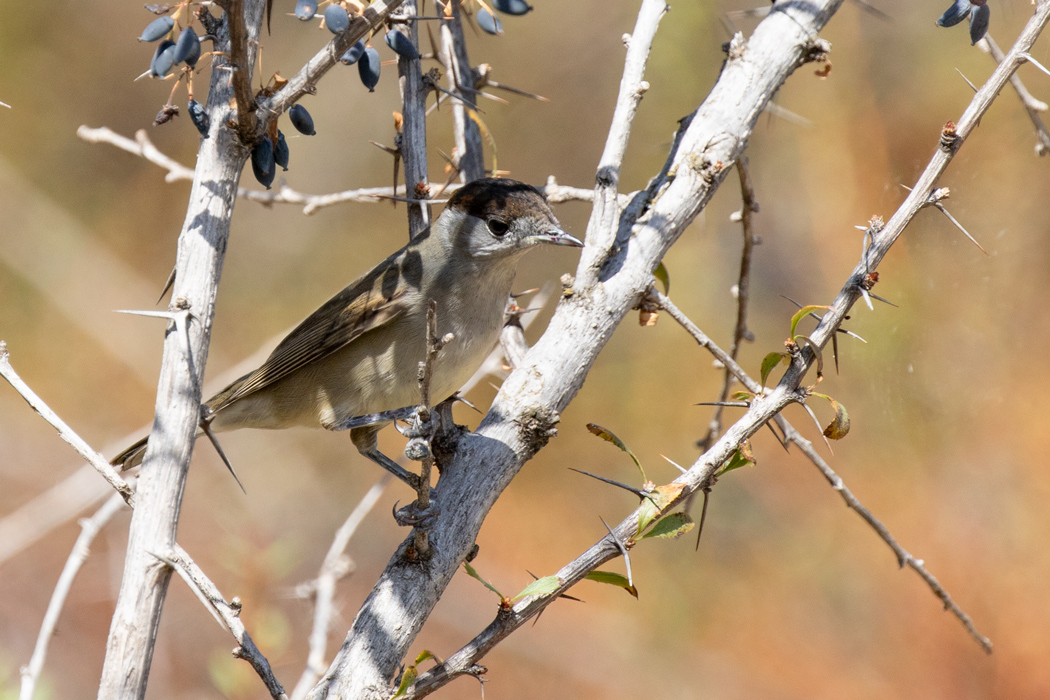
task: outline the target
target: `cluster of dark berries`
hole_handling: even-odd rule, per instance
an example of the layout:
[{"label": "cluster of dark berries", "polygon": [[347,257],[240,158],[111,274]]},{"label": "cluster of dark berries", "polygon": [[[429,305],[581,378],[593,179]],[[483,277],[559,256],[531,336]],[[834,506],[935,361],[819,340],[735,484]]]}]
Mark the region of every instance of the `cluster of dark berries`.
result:
[{"label": "cluster of dark berries", "polygon": [[[269,189],[276,175],[276,167],[280,166],[284,171],[288,170],[290,153],[284,133],[277,129],[277,135],[275,140],[268,137],[263,138],[254,148],[251,155],[253,174],[262,185]],[[303,105],[296,104],[291,107],[288,112],[289,119],[296,130],[305,135],[316,135],[312,117]]]},{"label": "cluster of dark berries", "polygon": [[188,26],[182,30],[177,40],[171,40],[176,22],[171,16],[161,16],[150,23],[143,31],[138,41],[153,42],[164,39],[158,46],[151,61],[148,73],[154,78],[165,78],[177,64],[184,63],[190,68],[195,67],[201,55],[200,40],[193,28]]},{"label": "cluster of dark berries", "polygon": [[944,27],[954,26],[969,17],[969,28],[972,46],[984,37],[988,30],[990,19],[990,9],[986,0],[955,0],[952,6],[947,9],[937,21],[938,25]]}]

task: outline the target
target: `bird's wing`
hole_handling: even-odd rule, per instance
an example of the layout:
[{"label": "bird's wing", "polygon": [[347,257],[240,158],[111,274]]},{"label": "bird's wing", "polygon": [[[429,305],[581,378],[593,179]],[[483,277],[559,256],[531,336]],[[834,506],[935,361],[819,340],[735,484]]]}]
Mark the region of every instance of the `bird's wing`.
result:
[{"label": "bird's wing", "polygon": [[307,318],[286,337],[259,368],[238,380],[210,400],[208,404],[212,411],[218,411],[248,395],[273,384],[312,362],[319,360],[344,347],[366,332],[387,324],[401,315],[407,309],[406,290],[387,296],[377,282],[374,274],[363,278],[335,296]]}]

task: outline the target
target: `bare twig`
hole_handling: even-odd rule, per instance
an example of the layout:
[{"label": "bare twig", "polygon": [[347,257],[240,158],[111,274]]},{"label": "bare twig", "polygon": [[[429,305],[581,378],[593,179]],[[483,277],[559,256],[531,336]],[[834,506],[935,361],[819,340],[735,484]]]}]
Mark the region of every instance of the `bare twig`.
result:
[{"label": "bare twig", "polygon": [[[1010,84],[1014,89],[1034,126],[1037,138],[1036,153],[1041,156],[1046,155],[1050,150],[1050,133],[1042,119],[1040,113],[1049,109],[1046,103],[1035,98],[1027,89],[1016,72],[1010,75]],[[1002,62],[1005,56],[990,34],[986,34],[978,46],[990,54],[997,64]]]},{"label": "bare twig", "polygon": [[[426,200],[430,191],[427,162],[426,112],[427,87],[423,80],[420,64],[420,59],[399,55],[397,62],[402,103],[402,127],[398,137],[398,147],[404,168],[405,187],[409,197]],[[395,14],[397,18],[405,21],[394,24],[394,30],[406,36],[417,49],[419,45],[416,21],[412,21],[418,13],[417,0],[405,0]],[[407,208],[410,240],[430,225],[431,215],[429,205],[410,203]]]},{"label": "bare twig", "polygon": [[79,570],[88,556],[91,544],[104,525],[126,504],[120,494],[114,494],[90,517],[80,521],[81,531],[61,573],[47,608],[30,662],[22,668],[19,700],[31,700],[46,658],[49,643],[66,600],[68,593]]},{"label": "bare twig", "polygon": [[638,106],[649,85],[643,78],[646,63],[659,22],[669,8],[663,0],[643,0],[633,33],[623,37],[627,53],[617,101],[604,150],[597,169],[594,204],[588,227],[585,247],[582,253],[577,282],[587,287],[597,280],[600,266],[607,258],[613,245],[618,227],[613,223],[621,217],[618,196],[619,176],[631,129]]},{"label": "bare twig", "polygon": [[[425,359],[418,364],[418,379],[421,401],[410,433],[413,440],[423,440],[426,446],[423,457],[411,457],[422,462],[416,504],[419,513],[426,513],[430,508],[431,473],[434,463],[431,442],[434,436],[431,387],[435,361],[442,348],[453,340],[453,335],[449,333],[439,338],[437,334],[437,301],[430,300],[427,311],[426,324],[426,346]],[[422,557],[428,554],[429,548],[429,537],[425,526],[415,527],[414,540],[414,557]]]},{"label": "bare twig", "polygon": [[[736,361],[743,340],[753,338],[748,328],[747,319],[750,283],[751,259],[755,241],[752,219],[753,214],[758,212],[759,208],[755,198],[754,188],[750,177],[746,158],[742,158],[737,161],[736,165],[740,180],[742,203],[741,210],[733,215],[733,219],[741,222],[743,238],[739,276],[736,287],[737,315],[729,356]],[[710,421],[707,435],[697,444],[705,451],[721,431],[723,406],[717,406]],[[726,402],[732,388],[734,376],[730,370],[726,367],[723,383],[718,402]]]},{"label": "bare twig", "polygon": [[461,99],[453,101],[454,138],[456,146],[453,161],[466,183],[485,176],[485,168],[483,144],[479,127],[468,113],[463,101],[472,101],[475,94],[475,73],[469,62],[460,9],[460,0],[451,0],[451,18],[441,24],[442,59],[448,75],[449,88]]},{"label": "bare twig", "polygon": [[93,449],[78,435],[24,382],[11,365],[6,343],[0,339],[0,373],[37,413],[58,431],[60,437],[69,444],[119,493],[123,500],[130,505],[134,505],[134,490],[117,472],[102,455]]},{"label": "bare twig", "polygon": [[185,551],[176,544],[170,551],[163,555],[155,554],[155,556],[169,566],[173,567],[190,587],[214,614],[222,625],[233,635],[239,645],[233,652],[234,656],[245,660],[250,664],[265,684],[273,700],[287,700],[286,694],[274,675],[267,660],[255,645],[240,619],[241,606],[238,598],[234,598],[232,602],[227,602],[215,585]]},{"label": "bare twig", "polygon": [[900,545],[885,526],[857,499],[840,478],[814,449],[811,441],[806,439],[782,416],[778,416],[776,420],[788,440],[800,448],[803,453],[821,472],[835,490],[839,492],[848,507],[855,511],[879,536],[894,553],[901,568],[907,566],[913,569],[926,583],[931,590],[943,603],[945,610],[950,610],[960,621],[969,633],[985,652],[991,653],[993,648],[990,640],[979,633],[969,616],[958,606],[936,578],[925,569],[923,560],[917,559]]},{"label": "bare twig", "polygon": [[327,638],[333,615],[333,605],[336,583],[349,569],[344,552],[357,528],[377,501],[391,478],[390,473],[385,475],[371,487],[338,530],[326,555],[316,579],[310,583],[315,601],[314,619],[309,641],[309,653],[306,666],[292,693],[292,700],[303,700],[310,689],[325,670]]}]

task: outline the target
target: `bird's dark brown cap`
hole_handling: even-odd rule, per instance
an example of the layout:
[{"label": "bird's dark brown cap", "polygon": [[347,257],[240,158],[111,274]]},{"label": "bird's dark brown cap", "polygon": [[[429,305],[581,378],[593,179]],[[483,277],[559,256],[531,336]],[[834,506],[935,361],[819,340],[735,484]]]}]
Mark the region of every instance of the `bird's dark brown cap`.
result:
[{"label": "bird's dark brown cap", "polygon": [[535,187],[515,180],[500,178],[481,178],[468,183],[454,193],[448,202],[447,206],[475,217],[486,220],[494,215],[511,219],[527,216],[536,217],[545,216],[553,222],[557,221],[544,196]]}]

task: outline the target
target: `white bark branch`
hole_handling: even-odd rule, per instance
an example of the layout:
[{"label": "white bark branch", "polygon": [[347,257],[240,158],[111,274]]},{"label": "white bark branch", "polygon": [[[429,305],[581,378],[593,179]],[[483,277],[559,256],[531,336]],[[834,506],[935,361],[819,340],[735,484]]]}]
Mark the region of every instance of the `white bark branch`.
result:
[{"label": "white bark branch", "polygon": [[[218,128],[209,139],[202,139],[186,217],[179,239],[171,311],[189,311],[191,321],[184,326],[186,332],[166,334],[153,426],[139,481],[137,505],[133,513],[122,582],[110,630],[98,698],[144,698],[160,617],[172,569],[154,555],[173,550],[185,482],[199,419],[201,382],[207,359],[212,320],[238,182],[249,151],[233,129]],[[225,124],[231,117],[231,101],[235,94],[231,71],[212,70],[207,109],[212,123]],[[235,21],[246,30],[247,56],[242,67],[249,83],[265,6],[264,0],[246,0],[244,14]],[[217,32],[216,49],[230,51],[229,21]]]},{"label": "white bark branch", "polygon": [[642,97],[650,86],[643,79],[645,67],[656,31],[660,21],[669,8],[663,0],[643,0],[633,33],[622,38],[628,50],[616,105],[604,150],[596,173],[595,198],[587,232],[587,245],[582,254],[576,280],[583,286],[591,286],[597,279],[600,266],[607,258],[615,239],[620,211],[618,203],[618,187],[621,168],[635,114]]}]

